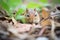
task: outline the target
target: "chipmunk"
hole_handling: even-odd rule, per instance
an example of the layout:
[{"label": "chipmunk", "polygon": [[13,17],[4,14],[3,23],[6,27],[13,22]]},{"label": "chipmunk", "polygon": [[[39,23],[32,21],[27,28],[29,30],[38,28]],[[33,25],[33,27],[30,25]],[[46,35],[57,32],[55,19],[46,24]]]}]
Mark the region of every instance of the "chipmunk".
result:
[{"label": "chipmunk", "polygon": [[40,22],[40,17],[36,9],[26,9],[26,13],[24,14],[26,18],[27,23],[29,23],[34,24],[32,23],[37,24]]},{"label": "chipmunk", "polygon": [[49,12],[47,8],[42,8],[42,14],[41,14],[43,19],[40,21],[42,22],[40,22],[42,27],[48,26],[52,24],[51,23],[49,17],[50,16]]},{"label": "chipmunk", "polygon": [[51,26],[50,16],[49,11],[47,8],[42,8],[42,13],[41,14],[42,20],[40,22],[41,27],[42,25],[42,29],[39,34],[41,37],[42,35],[47,28]]}]

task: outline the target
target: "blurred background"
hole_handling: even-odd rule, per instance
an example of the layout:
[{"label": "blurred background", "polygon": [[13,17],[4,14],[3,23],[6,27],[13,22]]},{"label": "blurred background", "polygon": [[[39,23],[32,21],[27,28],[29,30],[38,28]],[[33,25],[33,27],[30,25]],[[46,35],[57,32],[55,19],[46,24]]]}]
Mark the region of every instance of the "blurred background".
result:
[{"label": "blurred background", "polygon": [[[2,39],[4,39],[4,40],[8,40],[8,38],[10,39],[10,38],[14,40],[19,40],[22,39],[23,40],[24,39],[24,40],[33,40],[33,39],[35,40],[41,40],[42,39],[42,40],[45,40],[45,39],[48,40],[48,37],[47,38],[45,37],[46,36],[48,35],[49,37],[51,37],[50,40],[53,40],[53,39],[51,39],[52,37],[49,35],[51,33],[51,25],[49,26],[50,27],[50,29],[47,28],[47,32],[44,32],[46,35],[44,35],[44,37],[41,36],[41,37],[34,37],[38,35],[39,36],[39,34],[38,33],[40,33],[41,28],[35,28],[35,29],[33,29],[31,28],[32,30],[35,30],[32,32],[31,33],[30,32],[31,30],[29,30],[29,32],[17,33],[16,29],[13,28],[17,25],[17,27],[16,27],[19,32],[21,30],[21,31],[26,31],[26,29],[28,30],[27,28],[29,28],[31,26],[31,24],[20,24],[20,22],[22,23],[26,23],[26,20],[25,19],[26,16],[23,15],[25,14],[26,11],[26,9],[29,9],[32,8],[33,9],[36,8],[37,11],[39,12],[40,15],[42,13],[42,8],[45,8],[46,7],[46,8],[49,8],[51,14],[51,12],[54,12],[52,14],[54,14],[54,13],[58,14],[59,16],[56,17],[54,15],[55,19],[51,18],[50,19],[52,19],[52,21],[57,21],[57,22],[55,22],[55,23],[59,24],[58,26],[59,26],[57,29],[55,30],[55,29],[52,32],[55,30],[56,33],[56,30],[58,30],[57,34],[58,34],[59,38],[58,40],[60,40],[60,23],[59,22],[60,22],[60,0],[0,0],[0,34],[1,36],[0,36],[0,39],[2,38]],[[14,22],[16,22],[16,19],[18,22],[16,23],[16,25],[14,25]],[[48,14],[48,11],[45,10],[45,13],[47,13]],[[15,20],[12,20],[12,17],[15,18]],[[59,5],[59,7],[57,7],[55,8],[55,6]],[[24,29],[25,28],[25,25],[29,27],[26,27],[26,29]],[[50,22],[46,21],[47,24]],[[52,35],[54,37],[54,40],[55,40],[55,38],[54,35]],[[6,29],[10,29],[10,31],[7,30]],[[22,28],[20,28],[21,26],[22,25]],[[9,21],[8,23],[7,21]],[[38,27],[39,25],[37,25]],[[10,31],[12,31],[12,33]],[[15,33],[13,33],[14,31]],[[48,34],[48,32],[50,33]],[[33,35],[32,37],[31,35]],[[49,16],[48,19],[49,19]],[[55,33],[52,33],[55,34]],[[39,17],[39,18],[41,18]],[[42,19],[44,19],[42,18]],[[33,20],[33,21],[35,21]],[[21,21],[19,22],[19,21]],[[54,27],[54,25],[53,26]],[[12,27],[12,26],[14,26]],[[7,28],[5,29],[5,28]],[[48,31],[48,30],[50,30]],[[37,32],[37,31],[39,31]],[[19,34],[21,34],[19,35]],[[10,35],[8,36],[8,35]],[[19,38],[21,38],[19,39]],[[33,11],[34,12],[34,11]],[[44,12],[43,12],[44,13]],[[45,15],[45,14],[44,14]],[[38,18],[38,17],[37,17]],[[38,19],[37,19],[38,20]],[[4,21],[3,21],[4,20]],[[47,22],[48,22],[48,23]],[[43,24],[43,23],[42,23]],[[36,26],[36,25],[35,25]],[[43,27],[44,28],[44,27]],[[20,29],[19,28],[20,28]],[[46,30],[45,31],[46,31]],[[30,34],[29,34],[30,33]],[[15,35],[14,34],[15,34]],[[7,36],[7,37],[6,37]],[[25,38],[26,38],[26,39]],[[35,39],[34,39],[35,38]],[[57,39],[56,39],[57,40]]]},{"label": "blurred background", "polygon": [[[4,9],[7,13],[7,15],[11,16],[10,17],[14,16],[16,20],[22,20],[23,22],[24,23],[25,23],[24,18],[24,17],[20,15],[23,14],[27,7],[28,8],[36,8],[37,10],[41,10],[42,7],[44,7],[48,6],[53,7],[58,4],[60,3],[60,0],[0,0],[0,9]],[[13,15],[15,12],[15,16]]]}]

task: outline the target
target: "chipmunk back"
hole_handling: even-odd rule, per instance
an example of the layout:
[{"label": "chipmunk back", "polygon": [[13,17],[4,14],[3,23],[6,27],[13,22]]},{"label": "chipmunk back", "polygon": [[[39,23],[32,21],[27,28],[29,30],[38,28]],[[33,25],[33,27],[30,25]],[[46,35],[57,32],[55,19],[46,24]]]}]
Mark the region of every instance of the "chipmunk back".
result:
[{"label": "chipmunk back", "polygon": [[42,8],[42,17],[43,19],[41,21],[41,26],[45,27],[46,26],[51,25],[50,17],[49,19],[50,14],[47,8]]}]

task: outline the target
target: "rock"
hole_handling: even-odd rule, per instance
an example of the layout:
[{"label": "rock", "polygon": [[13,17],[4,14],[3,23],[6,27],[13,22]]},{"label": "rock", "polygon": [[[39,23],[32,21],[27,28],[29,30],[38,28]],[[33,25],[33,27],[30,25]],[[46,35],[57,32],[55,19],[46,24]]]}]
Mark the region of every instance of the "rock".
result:
[{"label": "rock", "polygon": [[50,40],[48,38],[44,37],[39,37],[35,40]]}]

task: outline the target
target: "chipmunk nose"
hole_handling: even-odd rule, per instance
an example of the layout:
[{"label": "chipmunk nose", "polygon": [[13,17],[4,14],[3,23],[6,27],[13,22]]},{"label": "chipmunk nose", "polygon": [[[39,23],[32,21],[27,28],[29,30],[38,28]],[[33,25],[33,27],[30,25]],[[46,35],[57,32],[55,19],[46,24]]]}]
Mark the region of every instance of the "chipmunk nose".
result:
[{"label": "chipmunk nose", "polygon": [[38,23],[35,23],[36,26]]},{"label": "chipmunk nose", "polygon": [[31,24],[32,24],[32,22],[28,22]]},{"label": "chipmunk nose", "polygon": [[30,19],[33,23],[34,19],[34,14],[31,14],[30,17]]}]

